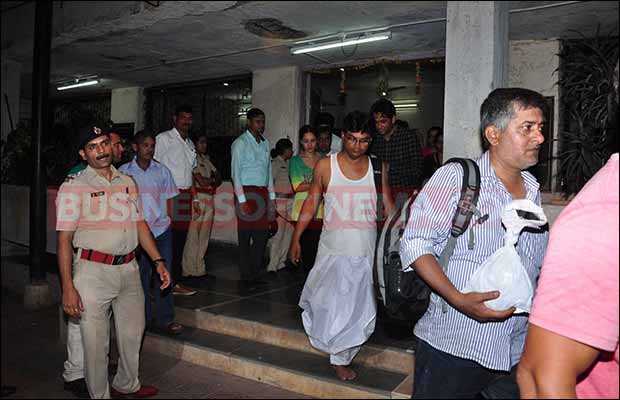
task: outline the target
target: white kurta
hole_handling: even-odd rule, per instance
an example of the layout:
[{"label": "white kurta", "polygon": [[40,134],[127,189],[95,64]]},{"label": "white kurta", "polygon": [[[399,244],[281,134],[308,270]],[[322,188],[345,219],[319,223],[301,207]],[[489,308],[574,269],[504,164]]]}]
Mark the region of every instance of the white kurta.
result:
[{"label": "white kurta", "polygon": [[[372,270],[376,235],[376,196],[372,167],[369,160],[368,172],[362,179],[354,181],[347,178],[341,172],[337,162],[337,155],[331,155],[331,176],[325,197],[325,220],[315,264],[310,272],[301,295],[299,306],[303,308],[302,319],[305,330],[313,347],[330,354],[330,360],[333,365],[348,365],[364,343],[374,331],[376,319],[376,303],[374,294]],[[369,201],[359,201],[359,196],[366,197]]]}]

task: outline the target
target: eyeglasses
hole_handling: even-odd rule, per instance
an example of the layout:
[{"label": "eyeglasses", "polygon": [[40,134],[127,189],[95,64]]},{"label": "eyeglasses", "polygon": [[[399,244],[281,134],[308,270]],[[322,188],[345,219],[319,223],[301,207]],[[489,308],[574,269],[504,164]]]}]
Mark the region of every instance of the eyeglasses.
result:
[{"label": "eyeglasses", "polygon": [[345,138],[348,142],[352,144],[368,145],[373,141],[371,140],[373,139],[369,138],[358,139],[351,135],[347,135]]}]

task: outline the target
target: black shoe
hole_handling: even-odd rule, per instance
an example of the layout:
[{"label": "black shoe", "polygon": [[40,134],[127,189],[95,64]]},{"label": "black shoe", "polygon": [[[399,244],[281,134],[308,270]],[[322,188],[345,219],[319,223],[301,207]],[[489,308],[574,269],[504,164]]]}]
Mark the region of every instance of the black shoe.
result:
[{"label": "black shoe", "polygon": [[16,393],[17,388],[14,386],[7,386],[3,385],[1,386],[2,392],[1,397],[7,397],[11,395]]},{"label": "black shoe", "polygon": [[256,286],[257,285],[267,285],[271,284],[271,282],[263,280],[259,278],[257,278],[253,280],[253,284]]},{"label": "black shoe", "polygon": [[87,386],[84,378],[80,378],[69,382],[65,381],[64,384],[64,390],[70,392],[75,396],[79,398],[90,398]]},{"label": "black shoe", "polygon": [[243,280],[240,282],[240,286],[242,290],[249,291],[253,291],[257,289],[257,285],[254,282],[254,280]]}]

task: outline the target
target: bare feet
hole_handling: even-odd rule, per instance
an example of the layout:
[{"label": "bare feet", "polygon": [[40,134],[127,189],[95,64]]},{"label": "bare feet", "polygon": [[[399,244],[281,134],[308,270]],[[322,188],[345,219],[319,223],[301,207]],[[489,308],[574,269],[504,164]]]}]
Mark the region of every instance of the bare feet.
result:
[{"label": "bare feet", "polygon": [[342,366],[332,365],[339,379],[343,381],[352,380],[356,378],[357,376],[356,372],[354,370],[347,366]]}]

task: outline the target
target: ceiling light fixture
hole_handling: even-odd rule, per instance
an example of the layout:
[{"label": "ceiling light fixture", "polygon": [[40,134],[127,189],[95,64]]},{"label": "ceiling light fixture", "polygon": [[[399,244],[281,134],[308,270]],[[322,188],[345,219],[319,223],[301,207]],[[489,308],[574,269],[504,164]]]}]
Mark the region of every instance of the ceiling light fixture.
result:
[{"label": "ceiling light fixture", "polygon": [[229,83],[225,82],[222,84],[227,87],[229,86]]},{"label": "ceiling light fixture", "polygon": [[400,104],[394,104],[394,107],[397,109],[403,109],[414,108],[418,108],[420,104],[416,103],[402,103]]},{"label": "ceiling light fixture", "polygon": [[56,89],[60,91],[79,87],[95,85],[99,83],[100,82],[97,78],[93,80],[88,80],[80,82],[77,79],[75,83],[63,85],[58,87],[59,88]]},{"label": "ceiling light fixture", "polygon": [[[342,47],[384,40],[391,39],[391,31],[389,31],[373,34],[355,34],[355,36],[348,37],[343,33],[340,39],[313,43],[309,45],[300,47],[295,47],[291,49],[291,54],[302,54],[310,52]],[[307,40],[303,42],[308,42]]]}]

